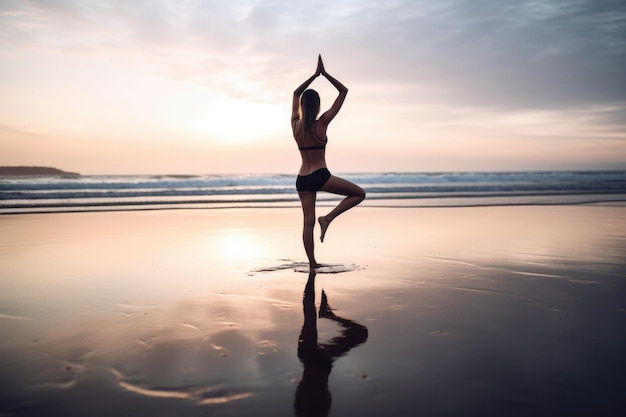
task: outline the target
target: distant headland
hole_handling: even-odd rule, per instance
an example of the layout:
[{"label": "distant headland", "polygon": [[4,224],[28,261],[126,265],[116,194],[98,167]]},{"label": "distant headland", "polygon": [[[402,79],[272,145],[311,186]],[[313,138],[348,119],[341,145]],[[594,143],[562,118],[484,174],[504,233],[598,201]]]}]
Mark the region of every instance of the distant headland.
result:
[{"label": "distant headland", "polygon": [[80,176],[80,174],[72,172],[68,172],[55,168],[48,167],[30,166],[0,166],[0,176]]}]

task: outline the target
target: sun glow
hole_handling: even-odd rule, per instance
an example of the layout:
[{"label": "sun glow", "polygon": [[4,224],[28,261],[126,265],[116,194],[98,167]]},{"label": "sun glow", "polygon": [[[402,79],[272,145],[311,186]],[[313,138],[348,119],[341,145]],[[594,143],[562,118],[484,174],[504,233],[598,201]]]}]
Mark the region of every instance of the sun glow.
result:
[{"label": "sun glow", "polygon": [[206,113],[201,117],[192,120],[188,123],[193,129],[212,136],[216,141],[230,143],[252,142],[266,138],[282,130],[288,125],[284,114],[286,113],[282,106],[274,104],[229,98],[223,98],[218,102],[214,103]]},{"label": "sun glow", "polygon": [[239,261],[248,261],[251,259],[261,257],[263,253],[263,246],[255,239],[247,234],[237,230],[231,230],[219,237],[219,242],[217,246],[220,258],[225,259]]}]

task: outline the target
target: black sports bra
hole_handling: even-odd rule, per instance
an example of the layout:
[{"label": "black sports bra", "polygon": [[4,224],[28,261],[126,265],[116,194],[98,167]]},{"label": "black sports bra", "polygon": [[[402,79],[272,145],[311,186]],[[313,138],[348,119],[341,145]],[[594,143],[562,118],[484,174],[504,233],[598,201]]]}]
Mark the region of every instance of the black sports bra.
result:
[{"label": "black sports bra", "polygon": [[298,146],[298,149],[302,151],[317,150],[323,150],[326,148],[326,144],[328,140],[328,137],[326,136],[323,141],[318,139],[317,135],[314,129],[313,133],[315,138],[317,142],[319,142],[323,143],[322,145],[306,146]]},{"label": "black sports bra", "polygon": [[302,151],[317,150],[323,150],[326,148],[326,144],[322,145],[310,146],[299,146],[298,149]]}]

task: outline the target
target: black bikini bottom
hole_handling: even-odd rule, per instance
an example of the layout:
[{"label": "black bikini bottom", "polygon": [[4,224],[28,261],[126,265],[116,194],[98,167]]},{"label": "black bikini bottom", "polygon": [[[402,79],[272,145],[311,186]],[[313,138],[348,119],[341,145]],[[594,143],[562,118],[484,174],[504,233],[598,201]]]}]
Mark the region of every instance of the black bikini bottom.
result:
[{"label": "black bikini bottom", "polygon": [[321,189],[331,176],[330,171],[326,168],[321,168],[307,175],[303,176],[298,175],[296,182],[296,187],[298,191],[317,191]]}]

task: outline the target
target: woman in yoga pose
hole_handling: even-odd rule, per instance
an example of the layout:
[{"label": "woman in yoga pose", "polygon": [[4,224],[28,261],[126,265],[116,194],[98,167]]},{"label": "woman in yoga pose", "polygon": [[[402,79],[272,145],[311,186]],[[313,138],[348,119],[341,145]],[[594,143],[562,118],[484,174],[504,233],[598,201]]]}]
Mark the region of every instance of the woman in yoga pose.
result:
[{"label": "woman in yoga pose", "polygon": [[[325,155],[325,150],[327,142],[327,128],[341,108],[346,97],[348,90],[344,85],[326,72],[320,55],[315,74],[305,81],[294,91],[291,120],[293,134],[301,155],[302,163],[297,177],[296,186],[302,206],[304,218],[303,237],[304,246],[309,262],[310,268],[314,269],[320,266],[315,259],[313,232],[315,224],[315,207],[317,190],[346,196],[339,204],[325,216],[320,216],[318,220],[321,230],[321,241],[323,242],[328,226],[337,216],[360,203],[365,197],[365,193],[362,188],[344,179],[332,175],[326,166]],[[320,75],[324,76],[339,92],[332,106],[317,119],[320,109],[320,99],[317,91],[306,88]]]}]

